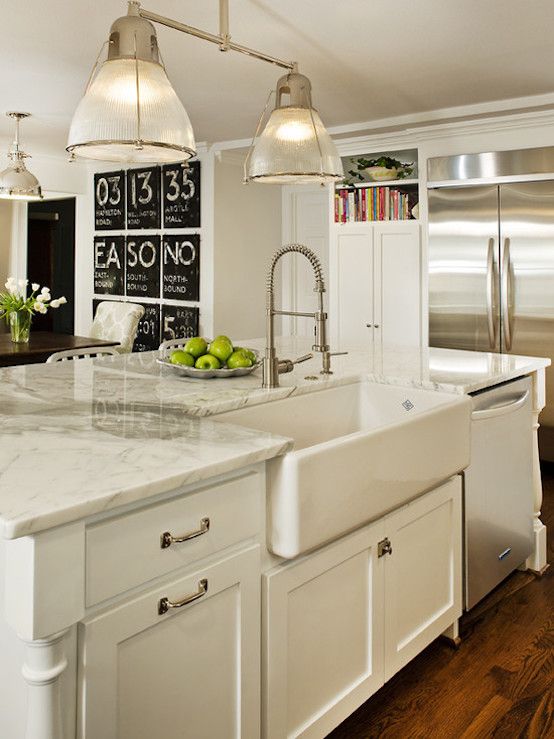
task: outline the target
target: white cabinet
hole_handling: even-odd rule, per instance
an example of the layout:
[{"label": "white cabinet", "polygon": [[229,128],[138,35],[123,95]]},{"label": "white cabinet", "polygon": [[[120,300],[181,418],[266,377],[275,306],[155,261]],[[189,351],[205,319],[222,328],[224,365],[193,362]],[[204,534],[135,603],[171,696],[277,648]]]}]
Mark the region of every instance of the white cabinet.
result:
[{"label": "white cabinet", "polygon": [[377,563],[377,545],[384,529],[381,521],[291,564],[276,568],[264,576],[264,653],[265,691],[263,707],[265,734],[269,739],[299,736],[324,736],[383,684],[383,620],[382,616],[383,570]]},{"label": "white cabinet", "polygon": [[329,307],[333,348],[364,348],[386,344],[417,346],[421,345],[422,329],[422,285],[420,228],[417,222],[385,222],[376,224],[349,224],[335,227],[330,245],[330,303]]},{"label": "white cabinet", "polygon": [[389,679],[440,634],[456,621],[462,613],[462,544],[461,477],[458,476],[436,489],[389,515],[385,522],[386,534],[391,543],[392,553],[385,557],[385,584],[384,607],[386,615],[385,626],[385,680]]},{"label": "white cabinet", "polygon": [[[151,739],[158,737],[189,737],[193,739],[258,739],[260,732],[260,584],[259,580],[260,558],[259,546],[255,545],[186,576],[159,585],[133,599],[125,601],[80,624],[79,642],[81,689],[79,715],[80,737],[89,739]],[[195,594],[199,596],[187,605],[159,614],[159,602],[164,598],[176,601]]]},{"label": "white cabinet", "polygon": [[456,620],[461,614],[461,478],[457,477],[376,522],[300,560],[274,568],[264,576],[263,718],[264,736],[268,739],[283,739],[287,737],[323,737],[360,705],[404,665]]}]

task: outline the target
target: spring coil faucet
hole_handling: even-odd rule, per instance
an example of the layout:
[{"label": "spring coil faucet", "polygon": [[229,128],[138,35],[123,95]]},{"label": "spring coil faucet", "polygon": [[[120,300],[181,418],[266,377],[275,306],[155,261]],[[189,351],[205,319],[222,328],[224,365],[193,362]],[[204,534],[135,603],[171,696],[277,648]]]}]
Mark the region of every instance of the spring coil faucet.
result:
[{"label": "spring coil faucet", "polygon": [[[279,360],[276,354],[274,330],[274,316],[279,315],[308,317],[315,319],[315,340],[312,350],[322,354],[322,367],[321,374],[332,374],[330,367],[330,348],[327,342],[327,334],[326,327],[327,315],[324,311],[323,297],[326,292],[322,266],[316,254],[303,244],[292,243],[284,246],[275,252],[271,261],[266,280],[266,340],[265,355],[263,361],[263,388],[274,388],[279,386],[279,374],[292,371],[295,364],[313,358],[312,354],[305,355],[293,361],[289,360]],[[312,313],[294,311],[276,310],[274,305],[275,279],[275,270],[280,258],[289,253],[299,253],[308,260],[314,271],[315,283],[314,291],[318,297],[318,310]]]}]

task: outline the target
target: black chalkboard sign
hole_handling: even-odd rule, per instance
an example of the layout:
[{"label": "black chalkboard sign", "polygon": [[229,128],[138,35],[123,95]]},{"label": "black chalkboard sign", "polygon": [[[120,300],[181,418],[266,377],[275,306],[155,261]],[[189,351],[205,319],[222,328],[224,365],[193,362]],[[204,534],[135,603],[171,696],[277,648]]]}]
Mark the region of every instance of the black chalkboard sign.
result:
[{"label": "black chalkboard sign", "polygon": [[119,230],[125,228],[125,171],[115,171],[114,172],[98,173],[94,175],[95,209],[95,230]]},{"label": "black chalkboard sign", "polygon": [[190,338],[199,334],[199,309],[195,307],[189,307],[164,304],[162,307],[162,341],[166,340],[186,338]]},{"label": "black chalkboard sign", "polygon": [[127,170],[127,229],[151,229],[160,228],[161,216],[160,193],[161,172],[160,167],[154,166],[149,168],[131,169]]},{"label": "black chalkboard sign", "polygon": [[160,306],[156,304],[142,304],[145,310],[145,312],[139,323],[136,336],[133,347],[134,352],[150,351],[157,350],[160,344]]},{"label": "black chalkboard sign", "polygon": [[125,236],[95,236],[94,241],[94,293],[99,294],[124,295],[125,241]]},{"label": "black chalkboard sign", "polygon": [[190,235],[164,235],[163,240],[163,257],[162,298],[167,299],[195,301],[199,301],[200,253],[200,237],[197,233]]},{"label": "black chalkboard sign", "polygon": [[160,236],[127,236],[126,245],[126,295],[138,299],[142,297],[160,298],[160,268],[161,262],[160,255],[161,251]]},{"label": "black chalkboard sign", "polygon": [[196,161],[187,165],[175,164],[163,166],[162,171],[163,195],[163,220],[165,228],[200,228],[200,162]]}]

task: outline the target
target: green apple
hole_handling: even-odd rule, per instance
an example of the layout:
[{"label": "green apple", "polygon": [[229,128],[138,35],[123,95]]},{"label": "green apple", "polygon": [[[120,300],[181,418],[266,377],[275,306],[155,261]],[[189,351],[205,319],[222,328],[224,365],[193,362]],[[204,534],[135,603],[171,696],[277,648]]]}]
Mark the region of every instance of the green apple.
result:
[{"label": "green apple", "polygon": [[257,360],[256,354],[250,349],[246,348],[241,349],[251,361],[253,365]]},{"label": "green apple", "polygon": [[223,363],[226,362],[233,352],[233,347],[230,341],[225,338],[218,338],[211,342],[209,347],[208,352],[219,360]]},{"label": "green apple", "polygon": [[230,369],[240,368],[251,367],[253,363],[251,359],[247,356],[244,350],[239,351],[235,350],[227,360],[227,367]]},{"label": "green apple", "polygon": [[233,345],[231,340],[228,336],[224,335],[219,335],[215,337],[214,337],[213,341],[221,340],[225,340],[226,341],[230,344]]},{"label": "green apple", "polygon": [[185,345],[184,351],[190,354],[195,358],[197,358],[207,353],[207,343],[204,338],[200,337],[194,337],[189,339]]},{"label": "green apple", "polygon": [[202,370],[215,370],[220,368],[221,364],[219,360],[216,356],[209,354],[205,354],[196,359],[195,368]]},{"label": "green apple", "polygon": [[189,353],[183,350],[176,350],[171,353],[169,358],[169,362],[173,364],[186,366],[193,367],[195,363],[195,358]]}]

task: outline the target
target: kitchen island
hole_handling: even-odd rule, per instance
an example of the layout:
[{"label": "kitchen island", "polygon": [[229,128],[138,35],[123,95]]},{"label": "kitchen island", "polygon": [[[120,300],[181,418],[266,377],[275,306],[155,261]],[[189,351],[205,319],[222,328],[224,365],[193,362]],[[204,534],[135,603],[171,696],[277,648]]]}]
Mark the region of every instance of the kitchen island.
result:
[{"label": "kitchen island", "polygon": [[[116,713],[119,727],[132,727],[138,699],[155,701],[144,668],[162,670],[158,679],[165,696],[183,677],[176,666],[156,665],[156,654],[179,635],[178,619],[171,616],[153,642],[140,649],[140,635],[153,628],[173,594],[192,593],[190,603],[203,597],[210,582],[202,620],[194,622],[194,607],[180,612],[198,638],[197,647],[181,654],[192,664],[206,662],[196,677],[212,674],[213,691],[208,697],[194,690],[194,675],[187,673],[190,695],[185,702],[190,708],[225,694],[209,725],[224,735],[260,735],[260,574],[277,582],[282,561],[265,548],[266,464],[293,448],[294,430],[283,437],[219,420],[216,414],[366,381],[462,396],[527,374],[533,378],[534,427],[544,400],[544,369],[549,360],[434,349],[418,352],[396,348],[377,353],[356,352],[333,359],[333,375],[320,377],[318,356],[280,378],[280,388],[262,391],[259,373],[232,380],[193,381],[178,377],[175,370],[159,366],[154,353],[59,364],[5,369],[1,374],[0,399],[3,429],[0,456],[0,523],[3,540],[0,576],[6,583],[5,623],[0,629],[3,659],[0,734],[19,739],[27,716],[27,737],[74,737],[78,725],[82,737],[116,736]],[[357,696],[319,717],[319,728],[332,726],[383,683],[369,674]],[[540,472],[535,458],[536,550],[527,566],[538,571],[542,568],[540,505]],[[361,529],[305,558],[328,556],[340,546],[360,547]],[[172,544],[160,549],[160,534],[182,535],[180,528],[193,535],[186,553]],[[265,734],[277,737],[291,730],[270,721],[273,708],[264,697]],[[306,352],[304,341],[282,340],[278,356],[293,358]],[[136,693],[134,700],[115,705],[117,691],[131,682]],[[444,630],[459,617],[459,598],[437,628]],[[380,523],[359,522],[376,535],[375,543],[382,543]],[[202,631],[211,619],[216,634]],[[294,726],[305,725],[305,717],[292,718]],[[179,531],[163,531],[168,519]],[[115,645],[127,645],[118,659]],[[264,665],[269,674],[272,668],[265,654]],[[276,705],[285,700],[276,689]],[[210,520],[206,524],[205,507],[210,506]],[[18,673],[22,667],[28,690]]]}]

